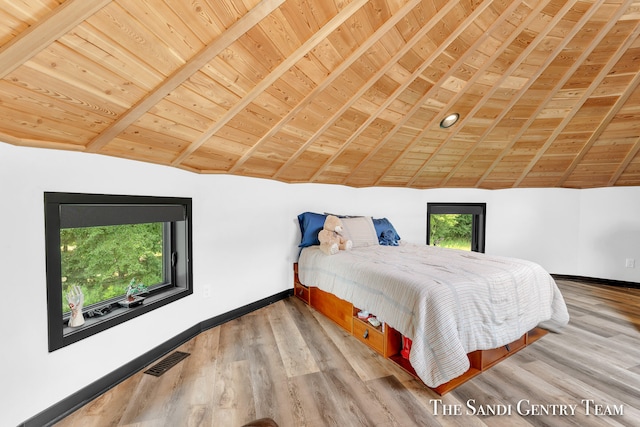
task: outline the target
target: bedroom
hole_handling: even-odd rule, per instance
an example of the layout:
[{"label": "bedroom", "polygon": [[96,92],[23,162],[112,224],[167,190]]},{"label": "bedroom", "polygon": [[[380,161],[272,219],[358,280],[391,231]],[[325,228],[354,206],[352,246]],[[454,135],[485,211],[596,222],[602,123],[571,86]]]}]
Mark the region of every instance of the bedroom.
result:
[{"label": "bedroom", "polygon": [[[120,64],[106,62],[108,71],[86,58],[103,59],[100,52],[79,40],[106,43],[107,38],[93,38],[89,30],[104,25],[116,34],[110,16],[136,15],[118,2],[65,2],[68,11],[84,3],[107,9],[60,16],[72,30],[61,44],[29,39],[29,25],[45,19],[60,1],[32,3],[34,10],[15,12],[17,26],[3,26],[2,73],[0,156],[0,190],[5,206],[0,217],[5,225],[0,250],[5,277],[0,385],[4,400],[0,424],[16,425],[42,413],[194,325],[292,288],[299,236],[295,216],[304,211],[330,211],[390,218],[404,239],[422,245],[426,237],[426,203],[431,202],[479,202],[487,204],[487,252],[537,261],[551,273],[639,283],[640,183],[637,179],[638,127],[637,30],[640,19],[637,2],[583,2],[540,2],[551,10],[538,22],[528,2],[462,2],[448,13],[450,26],[436,27],[459,37],[480,13],[479,27],[519,19],[525,40],[488,44],[496,53],[450,104],[444,101],[464,78],[464,72],[453,76],[446,72],[455,60],[442,64],[422,57],[429,68],[420,70],[425,76],[442,78],[423,116],[405,124],[397,110],[409,111],[421,97],[414,92],[428,89],[422,84],[402,86],[397,81],[419,70],[419,55],[427,55],[433,46],[426,44],[399,67],[385,68],[391,74],[380,85],[344,87],[354,92],[341,116],[327,111],[323,97],[314,101],[309,122],[292,120],[286,136],[311,149],[304,153],[270,143],[243,158],[244,124],[255,125],[257,139],[271,128],[264,123],[275,123],[297,107],[298,97],[252,98],[271,107],[276,119],[242,102],[267,87],[288,90],[271,78],[289,74],[270,63],[275,74],[247,72],[235,88],[238,100],[226,92],[207,91],[205,81],[196,79],[213,117],[183,115],[189,103],[182,98],[169,100],[147,90],[163,83],[161,76],[175,70],[139,47],[136,53],[162,72],[142,72],[142,63],[123,50],[119,51],[140,73],[116,77]],[[47,330],[43,206],[44,191],[191,197],[194,205],[194,295],[59,350],[48,353]],[[558,33],[567,35],[567,51],[594,52],[592,56],[573,58],[611,71],[586,80],[577,60],[561,64],[573,87],[583,88],[587,100],[551,87],[548,107],[522,137],[526,144],[483,186],[476,187],[467,179],[489,173],[486,153],[473,154],[465,143],[483,134],[489,116],[506,120],[489,140],[497,144],[513,143],[522,120],[508,117],[509,111],[534,114],[532,109],[514,108],[501,91],[474,109],[481,84],[492,82],[513,94],[522,88],[520,75],[508,76],[509,64],[517,62],[536,80],[539,70],[525,61],[532,32],[540,32],[538,59],[548,44],[559,47]],[[369,177],[378,177],[365,166],[347,183],[364,187],[343,186],[363,158],[396,124],[414,136],[418,127],[432,129],[428,141],[450,145],[461,168],[439,162],[428,170],[451,167],[451,180],[442,172],[432,181],[428,172],[410,189],[416,168],[407,163],[389,170],[387,186],[367,186]],[[400,16],[420,4],[426,8],[445,2],[360,2],[318,2],[330,9],[315,10],[324,35],[336,28],[355,30],[361,45],[392,19],[408,37],[419,28]],[[461,107],[463,123],[447,132],[437,128],[443,107]],[[300,1],[262,1],[260,6],[284,9],[269,23],[285,20]],[[325,44],[312,51],[328,69],[343,70]],[[230,40],[220,58],[230,61],[255,40],[247,36],[239,46]],[[189,143],[213,131],[230,137],[218,145],[229,151],[217,152],[218,135],[199,149]],[[142,98],[158,101],[149,114],[128,115]],[[371,27],[356,25],[364,16],[348,17],[343,14],[372,14],[376,4],[382,6]],[[370,154],[373,160],[393,162],[399,147]],[[186,146],[195,148],[193,162],[171,164]],[[27,44],[16,52],[5,48],[18,33]],[[599,12],[622,17],[617,28],[605,27],[616,20],[599,18]],[[475,42],[462,36],[448,54]],[[169,57],[185,46],[160,44]],[[82,83],[83,70],[92,70],[95,85]],[[215,117],[227,119],[228,127],[209,128]],[[347,58],[344,39],[335,37],[330,39]],[[84,13],[94,17],[88,25],[72,24]],[[570,20],[556,32],[550,31],[564,13]],[[539,152],[532,147],[530,140],[549,141]],[[121,43],[134,42],[136,34],[123,32]],[[279,176],[273,165],[295,165]],[[341,158],[340,142],[347,140],[351,148]],[[402,100],[403,106],[384,104],[392,96]],[[38,91],[39,81],[56,86],[50,90]],[[322,119],[335,121],[333,128],[322,129]],[[6,0],[2,8],[8,15],[15,5]],[[97,137],[105,138],[90,149],[83,148]],[[117,127],[140,118],[133,129]],[[303,68],[305,55],[292,47]],[[435,148],[417,146],[415,151],[423,154]],[[411,19],[432,20],[417,11]],[[174,122],[167,123],[165,115],[177,112]],[[590,44],[591,36],[612,36]],[[82,49],[83,55],[72,54],[70,45]],[[464,62],[471,58],[461,52],[455,59]],[[409,94],[400,97],[395,88],[406,88]],[[368,113],[382,118],[367,124]],[[635,268],[624,267],[627,259],[635,260]],[[393,36],[384,47],[398,47]],[[242,159],[237,168],[224,161]],[[159,31],[140,26],[145,35]],[[224,86],[207,74],[215,88]],[[216,93],[225,93],[225,99],[213,99]],[[196,96],[193,88],[179,92]],[[499,79],[494,71],[503,72],[506,80]],[[326,74],[316,73],[317,85]],[[441,153],[443,162],[449,154],[448,148]],[[609,46],[625,46],[618,53]],[[529,171],[532,181],[521,180]],[[295,59],[283,64],[294,68]],[[355,64],[349,76],[361,69]],[[196,73],[195,63],[185,62]],[[347,24],[331,20],[334,15]]]},{"label": "bedroom", "polygon": [[[5,349],[15,349],[2,352],[2,392],[9,411],[2,411],[3,424],[14,425],[29,419],[198,323],[291,288],[293,277],[291,266],[297,255],[299,236],[296,216],[305,209],[363,213],[391,218],[403,239],[421,244],[426,238],[426,203],[430,201],[487,202],[487,252],[519,257],[537,262],[553,273],[639,283],[638,268],[625,268],[625,258],[640,259],[637,243],[640,233],[640,188],[570,189],[511,189],[507,190],[441,189],[426,190],[371,188],[361,189],[319,184],[288,184],[247,177],[197,175],[167,167],[86,154],[17,147],[0,143],[0,177],[2,181],[2,197],[17,209],[3,209],[2,220],[7,226],[0,248],[5,272],[5,307],[2,312],[2,335]],[[43,191],[66,191],[161,195],[168,194],[194,198],[194,295],[52,353],[47,352],[46,291],[44,265],[42,197]],[[212,286],[213,295],[206,299],[203,288]],[[8,303],[28,299],[28,305]]]}]

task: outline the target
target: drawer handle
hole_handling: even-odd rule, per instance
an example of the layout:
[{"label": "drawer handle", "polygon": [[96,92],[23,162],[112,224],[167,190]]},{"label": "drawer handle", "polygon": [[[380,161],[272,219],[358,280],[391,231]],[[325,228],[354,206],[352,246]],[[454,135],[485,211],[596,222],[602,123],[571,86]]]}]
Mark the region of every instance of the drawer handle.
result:
[{"label": "drawer handle", "polygon": [[369,330],[367,329],[366,329],[363,335],[364,340],[365,339],[368,339],[369,334]]}]

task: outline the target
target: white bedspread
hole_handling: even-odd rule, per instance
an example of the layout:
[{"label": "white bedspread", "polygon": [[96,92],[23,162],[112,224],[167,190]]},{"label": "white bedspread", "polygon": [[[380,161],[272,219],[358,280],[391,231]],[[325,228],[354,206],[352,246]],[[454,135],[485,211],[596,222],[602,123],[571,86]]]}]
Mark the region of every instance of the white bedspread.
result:
[{"label": "white bedspread", "polygon": [[298,264],[300,282],[308,286],[315,286],[376,315],[379,319],[413,340],[410,361],[416,372],[426,385],[435,387],[463,374],[469,367],[467,352],[497,348],[512,342],[537,325],[556,331],[568,323],[569,315],[563,298],[553,278],[538,264],[524,260],[429,246],[404,243],[397,247],[387,246],[372,246],[359,248],[329,256],[321,252],[317,246],[307,247],[301,252]]}]

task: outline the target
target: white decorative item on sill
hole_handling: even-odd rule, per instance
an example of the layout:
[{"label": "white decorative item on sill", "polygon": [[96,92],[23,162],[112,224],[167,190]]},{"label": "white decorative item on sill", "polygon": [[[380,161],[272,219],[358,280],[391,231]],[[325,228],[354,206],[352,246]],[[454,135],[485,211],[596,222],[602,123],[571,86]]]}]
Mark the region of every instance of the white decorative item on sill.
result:
[{"label": "white decorative item on sill", "polygon": [[79,286],[75,285],[72,286],[70,291],[66,293],[66,297],[69,306],[71,310],[71,316],[68,323],[69,327],[77,327],[82,326],[85,322],[82,311],[83,306],[84,302],[84,296]]}]

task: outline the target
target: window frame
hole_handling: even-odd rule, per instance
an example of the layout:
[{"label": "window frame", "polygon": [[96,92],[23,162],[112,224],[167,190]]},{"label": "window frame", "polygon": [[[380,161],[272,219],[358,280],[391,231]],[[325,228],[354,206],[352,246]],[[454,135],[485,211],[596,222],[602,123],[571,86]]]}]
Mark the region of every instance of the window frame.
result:
[{"label": "window frame", "polygon": [[471,250],[476,252],[485,253],[486,211],[486,203],[466,203],[428,202],[427,206],[426,243],[428,246],[431,239],[430,233],[431,229],[431,214],[473,214],[472,225],[472,235]]},{"label": "window frame", "polygon": [[[62,348],[185,297],[193,294],[192,267],[192,198],[72,193],[44,192],[45,220],[45,236],[48,336],[49,352]],[[113,221],[109,225],[150,222],[164,222],[164,232],[170,234],[163,239],[165,245],[170,243],[169,256],[164,262],[164,268],[171,269],[165,277],[166,283],[151,287],[143,304],[132,308],[119,307],[117,301],[111,299],[97,305],[110,308],[109,313],[102,316],[89,318],[85,314],[85,324],[72,329],[65,324],[70,314],[63,315],[62,311],[63,298],[62,291],[60,234],[62,213],[68,206],[88,206],[101,212],[83,211],[77,217],[82,222],[88,217],[101,217],[100,221]],[[181,219],[176,219],[174,215],[166,216],[167,205],[175,212],[181,207]],[[83,308],[83,313],[88,313],[94,309],[96,305]],[[125,214],[137,210],[132,220]],[[68,223],[69,219],[65,216],[64,222]]]}]

